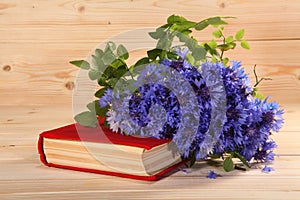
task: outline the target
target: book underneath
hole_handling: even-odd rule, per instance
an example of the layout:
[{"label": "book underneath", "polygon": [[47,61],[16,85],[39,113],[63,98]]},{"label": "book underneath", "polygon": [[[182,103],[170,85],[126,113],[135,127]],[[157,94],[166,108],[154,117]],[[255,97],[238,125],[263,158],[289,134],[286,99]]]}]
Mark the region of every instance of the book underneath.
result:
[{"label": "book underneath", "polygon": [[41,133],[39,137],[38,147],[41,161],[48,166],[87,172],[97,173],[124,177],[145,180],[156,180],[163,177],[176,169],[185,162],[181,158],[173,142],[170,140],[151,138],[146,138],[122,135],[111,131],[101,124],[95,128],[89,128],[81,126],[77,123],[59,128]]}]

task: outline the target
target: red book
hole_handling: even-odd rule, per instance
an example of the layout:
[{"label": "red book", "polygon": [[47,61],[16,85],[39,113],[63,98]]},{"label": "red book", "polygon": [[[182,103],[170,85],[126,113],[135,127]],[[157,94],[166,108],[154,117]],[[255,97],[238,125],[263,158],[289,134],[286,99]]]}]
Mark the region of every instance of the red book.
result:
[{"label": "red book", "polygon": [[80,171],[103,174],[142,180],[157,180],[173,172],[186,161],[182,160],[172,141],[168,140],[152,138],[143,138],[139,137],[122,135],[111,131],[101,124],[95,128],[84,127],[77,124],[72,124],[63,127],[41,133],[39,137],[38,148],[40,156],[41,162],[47,166]]}]

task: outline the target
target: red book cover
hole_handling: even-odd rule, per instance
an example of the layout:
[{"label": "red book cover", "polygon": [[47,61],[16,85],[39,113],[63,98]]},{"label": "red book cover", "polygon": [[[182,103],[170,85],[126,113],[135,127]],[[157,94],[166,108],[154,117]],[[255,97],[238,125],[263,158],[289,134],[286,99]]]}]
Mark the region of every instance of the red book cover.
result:
[{"label": "red book cover", "polygon": [[43,138],[70,140],[91,142],[108,143],[138,147],[148,150],[152,148],[165,143],[170,142],[170,140],[151,138],[142,138],[131,136],[122,135],[117,133],[113,132],[104,126],[100,125],[95,128],[90,128],[82,126],[78,124],[72,124],[59,128],[43,132],[39,136],[38,147],[38,151],[40,155],[41,162],[47,166],[80,171],[87,172],[103,174],[135,179],[152,181],[157,180],[164,177],[173,172],[180,166],[187,161],[182,161],[154,175],[148,176],[143,176],[114,172],[83,168],[76,167],[70,166],[65,166],[47,162],[43,147]]}]

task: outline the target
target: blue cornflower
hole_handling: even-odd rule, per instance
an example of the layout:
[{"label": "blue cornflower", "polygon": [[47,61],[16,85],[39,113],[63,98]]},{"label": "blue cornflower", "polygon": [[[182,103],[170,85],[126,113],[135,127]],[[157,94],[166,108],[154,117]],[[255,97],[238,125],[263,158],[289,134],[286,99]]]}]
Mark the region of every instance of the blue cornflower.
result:
[{"label": "blue cornflower", "polygon": [[212,170],[211,170],[207,173],[209,174],[205,177],[211,179],[215,179],[218,178],[216,177],[220,175],[217,174]]},{"label": "blue cornflower", "polygon": [[267,166],[265,166],[262,170],[263,173],[268,173],[275,170],[274,169],[274,168]]},{"label": "blue cornflower", "polygon": [[[164,59],[159,63],[165,67],[155,64],[150,64],[141,70],[135,85],[139,89],[133,94],[128,93],[124,99],[117,95],[112,103],[113,116],[110,111],[110,122],[116,130],[118,126],[125,134],[134,134],[138,132],[143,135],[148,135],[159,138],[172,138],[183,156],[188,157],[192,151],[198,160],[212,153],[221,154],[227,151],[237,151],[249,161],[253,159],[266,162],[274,160],[273,150],[276,146],[275,142],[270,140],[271,131],[278,131],[283,125],[282,111],[276,102],[267,102],[268,99],[262,100],[252,97],[252,90],[249,79],[242,67],[240,62],[233,61],[231,66],[225,66],[221,63],[206,62],[201,64],[200,71],[185,60],[186,51],[181,52],[177,49],[177,54],[181,57],[177,60]],[[100,105],[107,105],[111,100],[109,92],[100,99]],[[184,85],[188,83],[189,87]]]},{"label": "blue cornflower", "polygon": [[99,103],[101,108],[106,106],[110,104],[111,104],[112,98],[112,96],[113,94],[111,89],[107,89],[104,94],[99,100]]}]

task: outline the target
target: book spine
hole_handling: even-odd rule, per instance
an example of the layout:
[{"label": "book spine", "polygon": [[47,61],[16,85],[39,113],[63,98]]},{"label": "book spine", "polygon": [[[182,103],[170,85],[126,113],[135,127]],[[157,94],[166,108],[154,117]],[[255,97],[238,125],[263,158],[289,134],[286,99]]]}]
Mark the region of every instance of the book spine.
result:
[{"label": "book spine", "polygon": [[44,165],[49,166],[47,160],[46,161],[46,156],[44,152],[43,143],[43,137],[40,133],[38,141],[38,151],[40,158],[40,160]]}]

